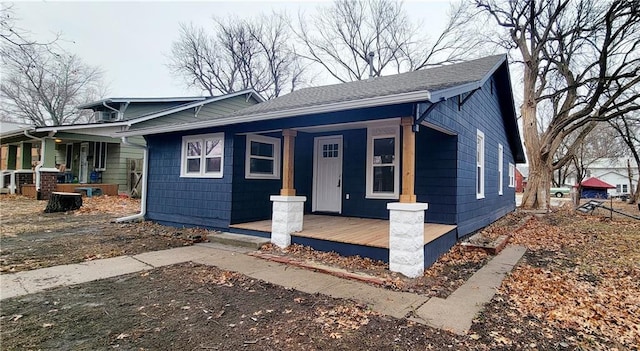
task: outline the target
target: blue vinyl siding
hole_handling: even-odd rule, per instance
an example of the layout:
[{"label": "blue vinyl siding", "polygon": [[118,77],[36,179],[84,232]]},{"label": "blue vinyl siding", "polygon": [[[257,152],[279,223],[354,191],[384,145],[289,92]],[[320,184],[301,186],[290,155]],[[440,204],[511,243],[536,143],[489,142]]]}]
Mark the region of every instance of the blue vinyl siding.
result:
[{"label": "blue vinyl siding", "polygon": [[[497,92],[491,93],[490,80],[466,102],[458,112],[458,99],[451,99],[439,103],[429,115],[426,121],[442,128],[453,131],[457,134],[458,145],[457,152],[457,214],[458,236],[463,237],[489,224],[515,209],[515,188],[508,188],[508,164],[514,162],[505,129]],[[485,198],[476,200],[476,134],[478,129],[485,134]],[[504,145],[503,180],[504,184],[502,196],[498,195],[498,143]]]},{"label": "blue vinyl siding", "polygon": [[182,133],[149,136],[145,137],[149,148],[149,161],[147,207],[146,218],[161,223],[177,226],[216,228],[226,228],[229,224],[231,212],[231,179],[233,164],[233,138],[225,134],[224,164],[223,177],[219,179],[205,178],[180,178],[180,172]]},{"label": "blue vinyl siding", "polygon": [[[281,179],[245,179],[246,135],[238,135],[234,137],[234,148],[233,157],[234,161],[233,172],[233,188],[231,220],[231,224],[270,219],[272,212],[272,204],[270,200],[270,196],[279,194],[282,182]],[[279,135],[269,135],[275,137],[279,137]]]},{"label": "blue vinyl siding", "polygon": [[457,137],[449,135],[427,128],[421,128],[416,135],[416,170],[415,191],[418,202],[427,202],[429,206],[425,214],[425,222],[447,224],[456,224],[457,199],[456,195],[457,157]]}]

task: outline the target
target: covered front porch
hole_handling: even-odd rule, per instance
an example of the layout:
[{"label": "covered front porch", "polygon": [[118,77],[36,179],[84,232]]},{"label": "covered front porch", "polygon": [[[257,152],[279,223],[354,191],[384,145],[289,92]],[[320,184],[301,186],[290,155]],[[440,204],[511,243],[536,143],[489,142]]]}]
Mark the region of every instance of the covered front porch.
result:
[{"label": "covered front porch", "polygon": [[[291,234],[293,243],[311,246],[324,251],[335,251],[344,255],[358,255],[388,262],[389,258],[389,220],[308,214],[303,216],[303,230]],[[438,256],[450,248],[445,244],[451,241],[455,243],[456,239],[456,226],[436,223],[424,223],[423,243],[425,250],[425,264],[432,264]],[[272,229],[272,220],[262,220],[231,225],[229,230],[244,233],[256,234],[270,237]]]}]

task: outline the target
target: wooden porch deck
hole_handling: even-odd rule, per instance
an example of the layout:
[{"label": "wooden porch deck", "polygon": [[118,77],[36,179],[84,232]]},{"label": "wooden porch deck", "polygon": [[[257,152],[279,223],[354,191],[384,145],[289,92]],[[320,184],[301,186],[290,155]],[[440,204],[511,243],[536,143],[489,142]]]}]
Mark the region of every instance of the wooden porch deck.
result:
[{"label": "wooden porch deck", "polygon": [[[388,249],[389,247],[389,222],[386,220],[349,217],[314,215],[304,215],[303,224],[303,231],[295,233],[291,236],[308,238],[359,245]],[[449,225],[430,223],[424,223],[424,245],[455,229],[456,225]],[[271,233],[271,220],[258,221],[236,224],[229,226],[232,228]]]}]

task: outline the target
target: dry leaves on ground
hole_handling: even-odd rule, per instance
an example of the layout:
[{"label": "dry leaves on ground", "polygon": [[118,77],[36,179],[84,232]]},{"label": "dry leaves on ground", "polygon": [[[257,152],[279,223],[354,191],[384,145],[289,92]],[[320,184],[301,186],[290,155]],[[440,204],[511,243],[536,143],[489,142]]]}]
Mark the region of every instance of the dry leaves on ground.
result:
[{"label": "dry leaves on ground", "polygon": [[73,212],[77,215],[92,213],[107,213],[117,215],[133,214],[140,211],[140,200],[124,196],[112,196],[105,195],[101,196],[87,197],[83,198],[83,207]]},{"label": "dry leaves on ground", "polygon": [[532,252],[527,255],[528,261],[517,268],[503,284],[501,291],[523,315],[533,316],[555,327],[572,329],[585,339],[604,347],[617,344],[628,345],[640,345],[640,244],[640,223],[627,220],[612,220],[600,217],[579,215],[567,210],[531,219],[512,239],[514,243],[527,246]]}]

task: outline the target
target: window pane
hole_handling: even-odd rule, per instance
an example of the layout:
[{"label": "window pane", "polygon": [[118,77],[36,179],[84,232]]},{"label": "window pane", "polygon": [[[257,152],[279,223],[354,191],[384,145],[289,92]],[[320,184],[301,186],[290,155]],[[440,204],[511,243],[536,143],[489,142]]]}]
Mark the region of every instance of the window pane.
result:
[{"label": "window pane", "polygon": [[187,159],[187,172],[190,173],[199,173],[200,171],[200,159]]},{"label": "window pane", "polygon": [[482,169],[479,165],[477,168],[477,194],[480,194],[481,192],[481,185],[482,187],[481,176]]},{"label": "window pane", "polygon": [[374,164],[389,164],[394,162],[395,154],[395,138],[381,138],[379,139],[374,139]]},{"label": "window pane", "polygon": [[201,143],[198,141],[194,141],[192,142],[188,142],[187,145],[187,156],[200,156],[201,154]]},{"label": "window pane", "polygon": [[252,156],[256,156],[273,157],[274,155],[274,145],[269,143],[263,143],[259,142],[251,141],[251,154]]},{"label": "window pane", "polygon": [[213,139],[211,140],[206,140],[206,157],[219,156],[223,155],[222,154],[222,140],[218,139]]},{"label": "window pane", "polygon": [[264,174],[268,174],[270,175],[274,174],[274,160],[250,158],[250,173]]},{"label": "window pane", "polygon": [[221,157],[215,157],[211,158],[207,158],[206,161],[206,167],[205,171],[206,173],[215,172],[220,172],[221,168]]},{"label": "window pane", "polygon": [[373,188],[373,192],[383,192],[394,193],[394,166],[383,166],[381,167],[374,167]]}]

